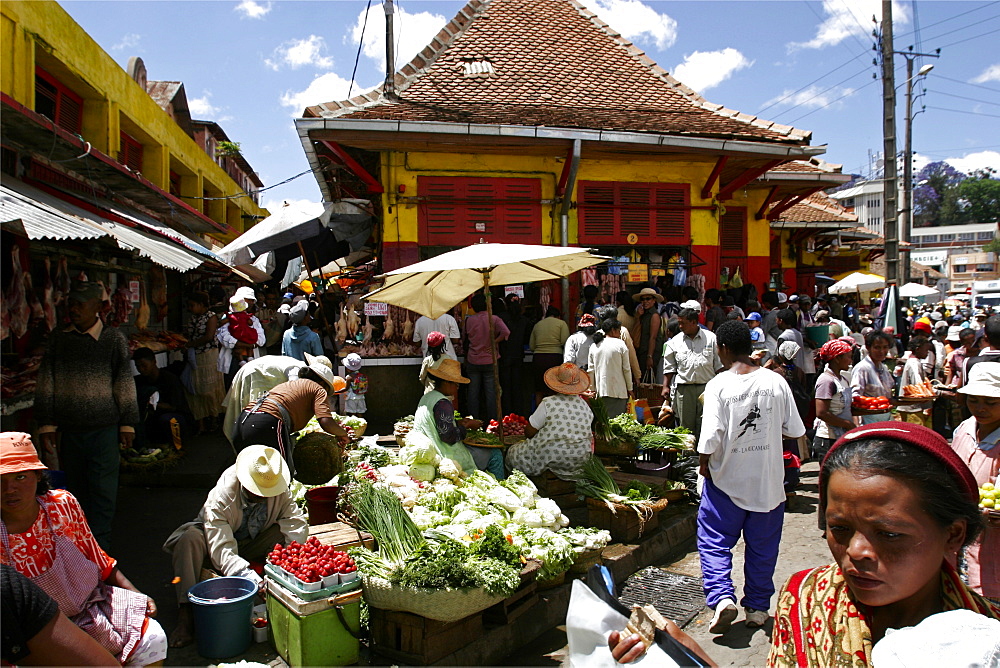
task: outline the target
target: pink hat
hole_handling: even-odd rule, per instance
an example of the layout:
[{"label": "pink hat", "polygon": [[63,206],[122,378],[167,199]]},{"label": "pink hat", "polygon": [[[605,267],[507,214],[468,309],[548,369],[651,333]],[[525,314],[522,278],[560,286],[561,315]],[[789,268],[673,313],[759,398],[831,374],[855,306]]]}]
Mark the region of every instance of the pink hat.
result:
[{"label": "pink hat", "polygon": [[34,470],[47,470],[46,466],[39,460],[36,449],[33,445],[29,434],[20,432],[2,432],[0,436],[0,474],[17,473]]},{"label": "pink hat", "polygon": [[426,340],[428,347],[435,347],[441,345],[445,342],[445,338],[444,334],[438,331],[433,331],[427,334]]}]

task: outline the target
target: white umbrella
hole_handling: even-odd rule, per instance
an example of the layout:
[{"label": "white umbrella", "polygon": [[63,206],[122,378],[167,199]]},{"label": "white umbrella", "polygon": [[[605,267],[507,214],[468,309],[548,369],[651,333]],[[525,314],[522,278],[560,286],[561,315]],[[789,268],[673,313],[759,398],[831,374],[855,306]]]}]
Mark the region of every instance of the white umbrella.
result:
[{"label": "white umbrella", "polygon": [[855,272],[829,287],[827,292],[831,294],[846,294],[879,290],[885,287],[885,279],[878,275],[859,272]]},{"label": "white umbrella", "polygon": [[580,270],[604,262],[607,258],[591,254],[588,248],[489,243],[473,245],[389,272],[382,277],[385,281],[383,286],[364,297],[404,307],[433,319],[439,317],[476,291],[490,285],[507,285],[561,278]]},{"label": "white umbrella", "polygon": [[[609,258],[591,254],[590,250],[576,247],[486,243],[473,245],[389,272],[381,277],[385,280],[384,286],[364,296],[405,308],[435,319],[475,292],[484,288],[488,294],[490,285],[506,285],[562,278],[582,269],[601,263]],[[491,346],[497,415],[502,416],[501,399],[495,346]],[[495,340],[492,313],[492,299],[486,299],[491,341]]]},{"label": "white umbrella", "polygon": [[224,261],[233,266],[250,264],[260,255],[280,247],[316,237],[323,230],[324,224],[329,218],[329,207],[317,202],[302,202],[290,203],[286,201],[277,211],[252,227],[217,253]]},{"label": "white umbrella", "polygon": [[916,283],[910,282],[900,287],[899,294],[902,297],[914,298],[935,295],[939,294],[939,291],[935,288]]}]

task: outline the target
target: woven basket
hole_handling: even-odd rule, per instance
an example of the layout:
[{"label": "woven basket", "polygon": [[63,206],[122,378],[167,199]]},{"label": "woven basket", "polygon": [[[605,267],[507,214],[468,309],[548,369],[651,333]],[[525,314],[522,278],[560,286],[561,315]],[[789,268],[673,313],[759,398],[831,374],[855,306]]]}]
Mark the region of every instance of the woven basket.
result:
[{"label": "woven basket", "polygon": [[549,579],[545,580],[536,580],[536,590],[540,591],[554,588],[564,584],[565,582],[566,573],[565,571]]},{"label": "woven basket", "polygon": [[371,607],[383,610],[400,611],[443,622],[454,622],[486,609],[503,600],[504,596],[492,595],[481,589],[425,589],[397,586],[384,579],[362,575],[364,599]]},{"label": "woven basket", "polygon": [[600,437],[595,437],[595,446],[594,453],[597,455],[631,457],[636,455],[638,451],[637,445],[635,442],[619,439],[608,441]]},{"label": "woven basket", "polygon": [[584,574],[588,572],[591,566],[602,563],[602,558],[603,548],[583,552],[577,555],[574,562],[568,572],[575,574]]},{"label": "woven basket", "polygon": [[[669,502],[668,498],[662,498],[647,504],[646,509],[652,512],[659,512],[666,508]],[[589,497],[586,500],[588,507],[597,508],[602,508],[607,509],[608,505],[603,501]],[[635,508],[622,504],[612,503],[614,513],[628,512],[635,513]]]}]

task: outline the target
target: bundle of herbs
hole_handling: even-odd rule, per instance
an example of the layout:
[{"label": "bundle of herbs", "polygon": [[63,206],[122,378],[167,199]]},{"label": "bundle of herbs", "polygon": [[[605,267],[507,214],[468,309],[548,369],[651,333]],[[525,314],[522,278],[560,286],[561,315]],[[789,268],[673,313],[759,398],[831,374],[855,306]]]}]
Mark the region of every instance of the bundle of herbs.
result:
[{"label": "bundle of herbs", "polygon": [[480,588],[493,595],[508,596],[516,590],[520,583],[520,567],[514,567],[495,558],[478,553],[474,548],[452,538],[438,542],[425,544],[410,555],[406,561],[389,575],[389,581],[402,586],[431,589],[457,589]]},{"label": "bundle of herbs", "polygon": [[611,428],[609,417],[604,403],[600,397],[593,396],[587,399],[594,416],[592,429],[597,438],[608,442],[615,438]]},{"label": "bundle of herbs", "polygon": [[374,537],[379,547],[378,552],[355,559],[363,572],[384,577],[404,562],[416,551],[426,545],[426,541],[418,528],[404,508],[399,498],[390,490],[363,480],[351,486],[348,496],[348,503],[353,510],[360,527]]},{"label": "bundle of herbs", "polygon": [[663,450],[684,450],[693,451],[697,445],[694,435],[687,429],[683,427],[671,428],[663,428],[648,424],[645,431],[638,440],[638,448],[646,450],[658,449]]},{"label": "bundle of herbs", "polygon": [[581,473],[576,482],[576,491],[582,495],[602,501],[614,512],[614,504],[629,506],[640,510],[651,505],[654,496],[653,491],[649,486],[637,481],[631,482],[624,492],[619,487],[598,457],[592,455],[585,463]]}]

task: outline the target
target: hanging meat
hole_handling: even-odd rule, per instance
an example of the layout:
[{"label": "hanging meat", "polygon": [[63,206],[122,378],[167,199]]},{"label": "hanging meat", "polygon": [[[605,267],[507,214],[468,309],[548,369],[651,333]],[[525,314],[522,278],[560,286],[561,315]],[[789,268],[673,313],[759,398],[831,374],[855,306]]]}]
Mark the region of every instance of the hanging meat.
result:
[{"label": "hanging meat", "polygon": [[414,322],[410,319],[408,310],[404,314],[405,320],[403,328],[403,341],[408,344],[412,342],[413,333],[414,327]]},{"label": "hanging meat", "polygon": [[29,322],[33,322],[44,321],[45,316],[43,307],[33,286],[33,281],[29,271],[24,271],[24,287],[26,299],[28,303],[30,312]]},{"label": "hanging meat", "polygon": [[353,340],[355,340],[361,324],[360,319],[355,309],[355,304],[349,303],[346,308],[347,328],[347,335]]},{"label": "hanging meat", "polygon": [[154,315],[154,322],[161,322],[167,315],[167,289],[165,271],[161,266],[154,265],[150,273],[150,283],[152,303],[156,308]]},{"label": "hanging meat", "polygon": [[50,260],[47,256],[44,261],[45,273],[45,284],[43,290],[43,295],[42,304],[46,328],[49,332],[56,327],[57,322],[55,294],[55,289],[51,273],[51,264]]},{"label": "hanging meat", "polygon": [[22,268],[20,260],[20,252],[18,247],[14,246],[12,250],[12,278],[4,297],[4,301],[9,311],[10,323],[10,331],[14,338],[19,338],[26,333],[31,315],[31,309],[26,297],[24,280],[25,273]]},{"label": "hanging meat", "polygon": [[68,296],[70,289],[70,278],[68,268],[68,262],[66,256],[60,256],[53,281],[54,285],[54,295],[53,295],[57,320],[57,324],[68,322]]},{"label": "hanging meat", "polygon": [[337,344],[342,344],[346,341],[348,333],[347,326],[347,309],[346,306],[342,308],[340,316],[336,323]]},{"label": "hanging meat", "polygon": [[10,336],[10,316],[6,301],[0,305],[0,340],[4,340]]},{"label": "hanging meat", "polygon": [[127,287],[120,287],[115,292],[111,299],[111,305],[110,324],[114,327],[119,327],[127,321],[132,310],[131,293]]},{"label": "hanging meat", "polygon": [[139,291],[140,299],[140,304],[137,311],[135,323],[135,327],[141,331],[148,328],[150,317],[150,308],[146,300],[145,291],[145,287],[140,281],[140,287]]},{"label": "hanging meat", "polygon": [[371,316],[365,315],[364,324],[362,329],[363,333],[363,343],[369,343],[372,338],[374,327],[371,322],[370,317]]},{"label": "hanging meat", "polygon": [[385,320],[385,324],[382,339],[383,341],[388,342],[392,340],[396,333],[395,319],[396,315],[390,306],[390,311]]}]

